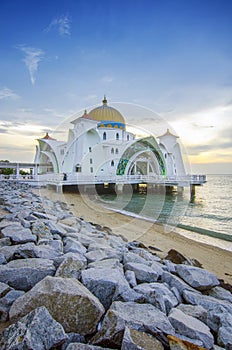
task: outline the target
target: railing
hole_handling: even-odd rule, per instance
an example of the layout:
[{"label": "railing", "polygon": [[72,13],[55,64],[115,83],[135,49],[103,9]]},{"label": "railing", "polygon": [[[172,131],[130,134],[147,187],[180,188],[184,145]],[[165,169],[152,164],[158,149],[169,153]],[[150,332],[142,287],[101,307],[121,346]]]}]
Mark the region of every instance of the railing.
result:
[{"label": "railing", "polygon": [[200,185],[206,182],[206,175],[191,175],[175,176],[153,175],[121,175],[95,176],[84,176],[81,174],[66,174],[66,177],[64,179],[64,174],[58,174],[50,173],[52,174],[30,175],[0,175],[0,180],[14,180],[28,182],[36,182],[46,184],[64,184],[68,185],[75,184],[91,184],[112,183],[123,184],[144,183],[148,183],[172,185],[178,185],[187,186],[191,184],[196,185]]}]

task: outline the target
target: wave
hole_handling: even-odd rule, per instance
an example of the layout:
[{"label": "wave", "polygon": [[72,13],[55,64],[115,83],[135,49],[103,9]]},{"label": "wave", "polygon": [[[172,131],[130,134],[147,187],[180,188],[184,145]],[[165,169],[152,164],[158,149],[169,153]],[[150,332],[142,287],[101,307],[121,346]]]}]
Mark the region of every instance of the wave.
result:
[{"label": "wave", "polygon": [[195,232],[199,234],[208,236],[216,238],[227,241],[232,242],[232,236],[227,234],[216,231],[214,231],[206,229],[200,227],[192,226],[184,224],[177,224],[177,227],[190,231]]}]

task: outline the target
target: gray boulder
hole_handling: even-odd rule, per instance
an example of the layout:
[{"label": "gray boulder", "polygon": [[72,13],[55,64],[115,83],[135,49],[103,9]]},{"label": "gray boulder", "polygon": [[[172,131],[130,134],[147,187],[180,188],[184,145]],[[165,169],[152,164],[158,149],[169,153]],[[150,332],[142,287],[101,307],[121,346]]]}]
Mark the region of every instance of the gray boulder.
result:
[{"label": "gray boulder", "polygon": [[132,288],[136,286],[137,284],[137,283],[134,271],[127,270],[125,273],[125,277],[128,282]]},{"label": "gray boulder", "polygon": [[97,261],[106,259],[115,258],[121,261],[122,257],[122,253],[113,248],[109,247],[105,248],[98,248],[94,250],[87,252],[85,255],[89,263]]},{"label": "gray boulder", "polygon": [[64,239],[64,253],[68,253],[71,252],[75,253],[84,254],[86,252],[86,248],[79,242],[76,240],[69,237],[65,238]]},{"label": "gray boulder", "polygon": [[119,294],[126,290],[131,289],[125,277],[122,269],[120,268],[90,268],[82,271],[82,282],[100,301],[107,310],[111,304],[116,291],[118,295]]},{"label": "gray boulder", "polygon": [[189,316],[190,316],[194,317],[198,319],[204,323],[207,323],[207,312],[202,306],[198,305],[180,304],[176,307],[176,308],[180,310]]},{"label": "gray boulder", "polygon": [[32,234],[31,230],[27,228],[25,228],[19,224],[20,225],[13,225],[7,226],[3,229],[1,230],[1,234],[2,238],[10,238],[10,240],[14,243],[12,244],[17,244],[31,242],[36,242],[36,236]]},{"label": "gray boulder", "polygon": [[155,306],[159,309],[166,314],[168,314],[170,310],[178,304],[178,301],[174,295],[164,284],[158,283],[142,283],[144,284],[140,284],[133,289],[137,292],[141,294],[144,298],[145,302],[149,303]]},{"label": "gray boulder", "polygon": [[52,277],[48,276],[38,283],[28,292],[14,302],[10,310],[10,319],[14,320],[18,319],[37,307],[44,305],[55,319],[63,326],[66,332],[75,332],[84,335],[95,332],[99,321],[104,313],[104,308],[97,298],[83,285],[78,280],[71,278]]},{"label": "gray boulder", "polygon": [[135,253],[131,251],[127,251],[126,253],[125,251],[123,258],[123,262],[124,264],[131,263],[138,263],[150,266],[152,262],[145,259],[141,256],[140,255]]},{"label": "gray boulder", "polygon": [[120,259],[114,258],[110,258],[108,259],[98,260],[94,262],[88,264],[88,268],[116,268],[121,267],[122,269],[122,265],[119,260]]},{"label": "gray boulder", "polygon": [[164,348],[161,342],[154,337],[149,334],[132,329],[128,328],[130,327],[125,327],[125,329],[122,342],[121,350],[151,350],[149,349],[156,350],[164,350]]},{"label": "gray boulder", "polygon": [[172,288],[176,288],[179,292],[182,297],[183,291],[188,290],[198,294],[201,295],[200,292],[197,291],[191,287],[180,278],[168,272],[164,272],[162,276],[161,280],[164,284],[165,282]]},{"label": "gray boulder", "polygon": [[2,298],[0,300],[0,320],[1,322],[5,322],[8,320],[9,316],[9,311],[11,306],[15,300],[24,294],[24,292],[23,291],[11,290]]},{"label": "gray boulder", "polygon": [[31,312],[27,315],[22,318],[17,322],[13,324],[3,331],[1,343],[1,350],[29,350],[31,349],[36,350],[45,350],[50,349],[53,347],[61,345],[67,338],[63,328],[59,323],[54,320],[45,307],[39,307]]},{"label": "gray boulder", "polygon": [[181,278],[192,287],[198,290],[202,291],[210,289],[220,284],[216,276],[212,273],[204,269],[192,266],[185,265],[183,264],[179,264],[181,265],[176,265],[176,271]]},{"label": "gray boulder", "polygon": [[90,345],[90,344],[74,343],[70,343],[72,344],[68,345],[67,350],[113,350],[111,349],[103,347],[105,348],[103,348],[99,346]]},{"label": "gray boulder", "polygon": [[175,328],[176,332],[180,334],[188,337],[192,339],[198,339],[203,342],[204,346],[208,349],[211,349],[214,343],[214,339],[212,333],[211,335],[209,327],[204,324],[204,323],[193,317],[187,315],[180,310],[175,308],[173,308],[170,313],[168,317],[169,320],[173,327]]},{"label": "gray boulder", "polygon": [[58,268],[55,275],[57,277],[70,278],[74,278],[79,279],[81,275],[81,271],[85,266],[85,265],[82,260],[78,259],[78,255],[77,257],[73,257],[71,256],[65,258]]},{"label": "gray boulder", "polygon": [[0,253],[0,265],[8,263],[7,262],[7,261],[3,253]]},{"label": "gray boulder", "polygon": [[156,282],[159,276],[159,273],[155,271],[150,267],[146,265],[138,263],[126,263],[124,267],[126,271],[127,270],[130,270],[134,272],[135,274],[136,279],[138,283],[146,283]]},{"label": "gray boulder", "polygon": [[232,293],[229,291],[221,287],[217,286],[213,288],[207,291],[206,290],[206,294],[215,298],[223,300],[228,301],[231,303],[232,303]]},{"label": "gray boulder", "polygon": [[223,326],[232,328],[232,314],[227,311],[222,305],[215,305],[214,307],[208,310],[207,315],[207,324],[214,332],[218,332],[219,328]]},{"label": "gray boulder", "polygon": [[136,330],[147,332],[160,339],[166,339],[166,335],[175,333],[174,329],[167,318],[162,312],[152,305],[148,304],[140,304],[132,302],[122,302],[118,301],[113,303],[107,312],[104,318],[101,330],[91,339],[91,343],[98,345],[116,348],[120,347],[122,342],[124,331],[126,326]]},{"label": "gray boulder", "polygon": [[227,327],[223,326],[225,327],[221,327],[218,332],[218,336],[217,339],[218,345],[225,347],[226,350],[232,350],[232,327]]},{"label": "gray boulder", "polygon": [[27,291],[31,288],[38,282],[48,275],[55,275],[55,267],[51,260],[35,258],[25,259],[14,260],[10,262],[5,265],[0,265],[0,281],[8,284],[15,289]]},{"label": "gray boulder", "polygon": [[15,249],[11,259],[15,260],[16,259],[20,259],[35,258],[39,257],[39,252],[37,247],[35,244],[35,243],[30,242],[28,243],[17,245],[16,249]]},{"label": "gray boulder", "polygon": [[209,309],[213,309],[220,305],[225,308],[228,312],[232,314],[232,304],[226,301],[214,298],[214,297],[204,295],[185,290],[183,293],[184,300],[188,303],[194,305],[200,305],[208,311]]},{"label": "gray boulder", "polygon": [[8,292],[12,289],[8,284],[0,282],[0,298],[4,297]]}]

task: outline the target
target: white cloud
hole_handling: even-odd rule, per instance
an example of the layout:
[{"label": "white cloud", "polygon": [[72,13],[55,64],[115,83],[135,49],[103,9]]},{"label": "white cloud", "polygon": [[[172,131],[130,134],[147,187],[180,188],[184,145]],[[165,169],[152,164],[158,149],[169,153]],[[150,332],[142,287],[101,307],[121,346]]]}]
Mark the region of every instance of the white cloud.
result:
[{"label": "white cloud", "polygon": [[67,15],[63,15],[53,19],[47,28],[45,28],[45,32],[48,32],[54,29],[57,30],[60,36],[69,36],[71,33],[71,18]]},{"label": "white cloud", "polygon": [[7,99],[17,99],[21,97],[18,95],[12,90],[6,87],[2,87],[4,88],[0,89],[0,100]]},{"label": "white cloud", "polygon": [[109,83],[113,81],[113,78],[110,76],[105,76],[101,78],[101,81],[104,82]]},{"label": "white cloud", "polygon": [[35,83],[35,73],[37,72],[39,63],[41,62],[45,54],[45,53],[42,49],[36,48],[31,47],[23,45],[20,45],[16,47],[25,53],[25,57],[23,60],[23,61],[26,65],[29,71],[31,83],[34,85]]}]

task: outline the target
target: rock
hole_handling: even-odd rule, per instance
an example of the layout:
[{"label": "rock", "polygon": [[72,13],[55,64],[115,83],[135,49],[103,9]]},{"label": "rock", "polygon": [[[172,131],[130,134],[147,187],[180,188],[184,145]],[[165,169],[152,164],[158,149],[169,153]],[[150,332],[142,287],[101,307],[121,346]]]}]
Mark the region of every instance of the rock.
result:
[{"label": "rock", "polygon": [[25,244],[17,245],[17,246],[13,254],[11,259],[20,259],[35,258],[39,257],[39,252],[37,247],[35,244],[35,243],[30,242]]},{"label": "rock", "polygon": [[179,292],[182,297],[182,295],[184,290],[188,290],[193,292],[196,293],[201,294],[195,290],[186,283],[180,278],[179,277],[172,274],[168,272],[164,272],[161,278],[161,280],[164,284],[166,282],[171,288],[175,287]]},{"label": "rock", "polygon": [[130,251],[129,252],[125,252],[123,258],[123,262],[124,264],[131,263],[138,263],[146,265],[151,265],[151,261],[149,261],[140,256],[140,255]]},{"label": "rock", "polygon": [[0,248],[0,253],[4,255],[4,256],[7,261],[7,262],[13,259],[14,253],[15,251],[18,247],[18,245],[8,245],[10,246],[6,245],[8,246],[4,246]]},{"label": "rock", "polygon": [[117,259],[121,261],[122,255],[122,253],[121,253],[116,250],[112,248],[105,248],[103,249],[96,249],[86,253],[85,256],[87,259],[89,263],[101,260],[113,258]]},{"label": "rock", "polygon": [[54,249],[53,247],[48,245],[45,245],[41,244],[43,245],[38,245],[37,248],[38,253],[38,257],[44,259],[55,260],[59,257],[63,255],[63,253]]},{"label": "rock", "polygon": [[180,304],[176,307],[176,308],[180,310],[186,314],[186,315],[194,317],[198,319],[204,323],[207,323],[207,312],[202,306],[198,305]]},{"label": "rock", "polygon": [[122,264],[120,263],[119,259],[115,258],[108,258],[110,259],[98,260],[96,261],[88,264],[88,268],[118,268],[118,267],[122,268]]},{"label": "rock", "polygon": [[225,347],[226,350],[231,350],[232,348],[232,327],[226,327],[224,326],[220,328],[218,332],[218,337],[217,339],[218,345]]},{"label": "rock", "polygon": [[128,328],[130,327],[125,327],[125,329],[122,342],[121,350],[164,350],[164,348],[161,342],[149,334],[135,330]]},{"label": "rock", "polygon": [[210,289],[220,284],[216,276],[212,273],[206,270],[197,267],[189,266],[181,264],[182,265],[176,265],[176,271],[181,278],[192,287],[196,289],[201,291]]},{"label": "rock", "polygon": [[10,238],[6,237],[7,238],[0,238],[0,248],[6,246],[10,246],[11,245],[11,241]]},{"label": "rock", "polygon": [[70,252],[71,253],[67,253],[60,256],[54,260],[54,264],[56,267],[60,266],[61,263],[65,260],[70,257],[74,259],[74,260],[78,260],[85,266],[87,266],[87,260],[84,255],[78,253],[74,253]]},{"label": "rock", "polygon": [[216,298],[219,299],[229,301],[231,304],[232,302],[232,293],[229,291],[219,286],[218,286],[208,290],[207,290],[205,294]]},{"label": "rock", "polygon": [[10,320],[18,319],[37,307],[44,305],[52,315],[52,317],[62,324],[66,332],[76,332],[82,335],[90,334],[96,331],[98,323],[104,312],[104,308],[97,298],[84,286],[77,279],[70,278],[52,277],[48,276],[38,283],[28,292],[14,302],[10,310]]},{"label": "rock", "polygon": [[67,232],[60,224],[53,221],[46,221],[45,223],[47,227],[48,227],[50,231],[53,235],[56,234],[60,235],[61,237],[65,237]]},{"label": "rock", "polygon": [[8,292],[12,289],[8,284],[0,282],[0,298],[4,297]]},{"label": "rock", "polygon": [[136,279],[138,283],[146,283],[156,282],[159,276],[159,274],[150,267],[146,265],[138,263],[126,263],[124,267],[126,269],[124,270],[129,270],[134,271]]},{"label": "rock", "polygon": [[194,305],[200,305],[207,310],[215,308],[220,305],[225,308],[228,312],[232,314],[232,304],[226,301],[214,298],[214,297],[204,295],[185,290],[183,293],[184,300],[188,303]]},{"label": "rock", "polygon": [[86,343],[85,338],[85,337],[77,333],[66,333],[67,337],[68,337],[62,345],[61,350],[66,350],[69,344],[72,343]]},{"label": "rock", "polygon": [[170,348],[170,350],[205,350],[205,348],[199,347],[199,346],[192,343],[188,341],[184,340],[181,339],[177,337],[172,335],[168,335],[168,339]]},{"label": "rock", "polygon": [[49,228],[44,222],[40,220],[36,220],[32,225],[32,229],[31,229],[33,234],[37,236],[38,240],[44,238],[52,239],[53,238]]},{"label": "rock", "polygon": [[117,289],[117,294],[130,289],[130,287],[127,281],[124,276],[122,268],[106,268],[104,269],[92,268],[82,271],[82,282],[100,301],[106,309],[111,305],[114,295]]},{"label": "rock", "polygon": [[32,234],[31,230],[27,228],[25,228],[19,224],[20,225],[12,225],[8,226],[1,230],[1,234],[2,238],[10,238],[10,239],[13,243],[14,244],[32,242],[36,242],[36,236]]},{"label": "rock", "polygon": [[168,317],[168,318],[170,322],[177,332],[192,339],[198,339],[203,342],[204,346],[208,349],[211,349],[214,343],[214,339],[212,334],[210,332],[209,327],[204,324],[204,323],[193,317],[187,315],[180,310],[175,308],[173,308],[170,313]]},{"label": "rock", "polygon": [[166,339],[166,334],[173,334],[175,333],[174,329],[168,320],[168,319],[162,312],[152,305],[148,304],[141,304],[130,302],[124,302],[116,301],[118,302],[113,302],[110,308],[107,312],[103,320],[102,327],[100,331],[91,339],[91,343],[97,345],[115,347],[117,348],[121,346],[124,332],[126,326],[136,330],[147,332],[153,335],[157,338]]},{"label": "rock", "polygon": [[170,310],[178,304],[178,301],[171,291],[163,284],[159,283],[142,283],[144,284],[140,284],[134,288],[135,291],[141,294],[144,298],[145,302],[149,303],[155,306],[159,309],[166,314],[168,314]]},{"label": "rock", "polygon": [[81,275],[81,271],[85,266],[85,265],[82,260],[78,259],[78,257],[66,257],[60,265],[56,272],[55,276],[57,277],[70,278],[74,278],[79,279]]},{"label": "rock", "polygon": [[34,310],[14,324],[13,324],[3,331],[1,343],[1,350],[29,350],[31,349],[36,350],[44,350],[50,349],[53,347],[61,345],[67,338],[62,326],[57,322],[53,319],[46,308],[42,306]]},{"label": "rock", "polygon": [[220,305],[216,305],[212,308],[208,310],[207,317],[207,324],[214,332],[218,332],[219,328],[223,326],[226,327],[231,327],[232,329],[232,314],[227,311],[223,306],[219,304]]},{"label": "rock", "polygon": [[46,219],[54,221],[58,220],[56,219],[58,218],[54,215],[48,214],[49,213],[44,213],[36,211],[35,211],[31,213],[33,214],[31,215],[33,215],[40,219]]},{"label": "rock", "polygon": [[65,238],[64,239],[64,253],[68,253],[71,252],[75,253],[84,254],[86,253],[86,249],[81,243],[76,240],[73,239],[69,237]]},{"label": "rock", "polygon": [[17,298],[24,294],[24,292],[22,291],[11,290],[10,292],[6,294],[3,298],[0,299],[0,320],[1,322],[5,322],[7,321],[9,317],[9,313],[10,307]]},{"label": "rock", "polygon": [[185,263],[187,259],[186,258],[186,257],[174,249],[170,249],[172,250],[169,250],[167,255],[165,259],[169,260],[174,263],[177,264],[181,264]]},{"label": "rock", "polygon": [[96,346],[88,344],[76,343],[71,343],[67,348],[67,350],[113,350],[108,348],[103,348],[99,346]]},{"label": "rock", "polygon": [[5,265],[0,265],[0,281],[8,284],[15,289],[27,291],[31,288],[38,282],[48,275],[55,275],[55,267],[51,260],[35,258],[29,259],[23,259],[15,260],[10,262]]},{"label": "rock", "polygon": [[0,253],[0,265],[8,263],[7,262],[7,261],[3,253]]},{"label": "rock", "polygon": [[134,271],[127,270],[125,273],[125,277],[128,282],[132,288],[136,286],[137,284],[135,275]]}]

